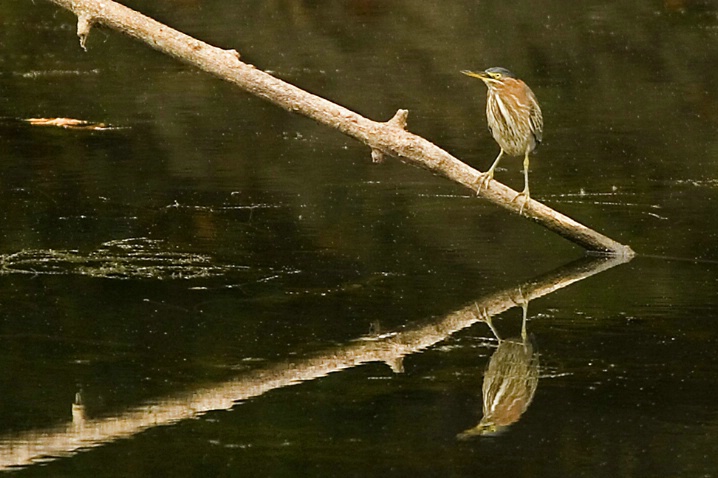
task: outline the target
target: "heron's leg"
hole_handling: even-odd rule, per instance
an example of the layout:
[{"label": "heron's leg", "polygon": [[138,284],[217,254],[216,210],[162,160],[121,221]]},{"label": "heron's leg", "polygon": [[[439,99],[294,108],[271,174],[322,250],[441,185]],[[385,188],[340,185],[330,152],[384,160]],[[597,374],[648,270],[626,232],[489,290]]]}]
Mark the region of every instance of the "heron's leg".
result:
[{"label": "heron's leg", "polygon": [[527,336],[527,321],[528,307],[529,301],[524,294],[520,286],[518,288],[518,299],[510,298],[514,303],[522,308],[522,324],[521,335],[523,343],[526,344]]},{"label": "heron's leg", "polygon": [[480,193],[481,189],[488,186],[489,182],[493,179],[494,171],[498,164],[504,153],[502,148],[497,157],[489,169],[489,170],[484,173],[480,173],[477,182],[477,195]]},{"label": "heron's leg", "polygon": [[487,323],[487,324],[499,343],[501,342],[501,339],[493,325],[491,317],[486,310],[480,310],[477,303],[475,304],[478,312],[479,312],[479,319]]},{"label": "heron's leg", "polygon": [[523,313],[522,322],[522,326],[521,335],[523,343],[526,344],[527,342],[528,335],[527,334],[527,327],[526,323],[527,323],[528,301],[524,301],[521,305]]},{"label": "heron's leg", "polygon": [[526,151],[524,161],[523,163],[524,167],[524,175],[525,183],[524,190],[515,197],[512,202],[520,199],[522,202],[520,208],[519,213],[522,214],[525,206],[530,199],[528,174],[529,170],[529,151]]}]

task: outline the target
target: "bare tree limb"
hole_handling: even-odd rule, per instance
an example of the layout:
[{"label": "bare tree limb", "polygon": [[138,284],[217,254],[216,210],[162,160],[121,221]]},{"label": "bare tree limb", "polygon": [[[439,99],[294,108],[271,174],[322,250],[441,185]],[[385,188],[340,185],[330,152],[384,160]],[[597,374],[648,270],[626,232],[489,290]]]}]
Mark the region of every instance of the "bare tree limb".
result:
[{"label": "bare tree limb", "polygon": [[[376,122],[318,96],[311,94],[241,61],[238,52],[215,47],[182,33],[122,5],[109,0],[49,0],[54,3],[71,11],[78,17],[78,34],[82,48],[86,48],[87,38],[93,25],[104,25],[142,41],[160,51],[232,83],[246,91],[292,112],[298,113],[335,129],[369,146],[373,162],[381,162],[387,155],[426,169],[476,191],[479,172],[427,140],[405,130],[407,114],[406,110],[399,110],[393,118],[386,122]],[[634,253],[629,246],[623,245],[585,226],[537,201],[531,199],[524,207],[522,215],[594,253],[632,257]],[[513,201],[518,193],[495,180],[481,190],[479,195],[492,203],[520,215],[520,201]]]}]

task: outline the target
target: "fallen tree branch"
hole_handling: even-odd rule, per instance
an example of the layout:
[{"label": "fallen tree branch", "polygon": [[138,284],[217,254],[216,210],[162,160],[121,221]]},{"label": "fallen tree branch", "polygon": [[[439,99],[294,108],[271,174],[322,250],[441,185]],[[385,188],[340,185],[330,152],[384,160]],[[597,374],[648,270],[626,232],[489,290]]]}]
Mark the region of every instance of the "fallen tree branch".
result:
[{"label": "fallen tree branch", "polygon": [[[393,118],[386,122],[376,122],[318,96],[311,94],[241,61],[238,52],[215,47],[173,29],[118,3],[108,0],[49,0],[54,3],[71,11],[78,17],[77,33],[82,49],[86,48],[87,40],[93,25],[104,25],[142,41],[158,50],[234,84],[246,91],[290,111],[303,115],[356,139],[370,147],[372,160],[379,163],[387,155],[426,169],[476,191],[479,171],[460,161],[447,152],[425,139],[406,131],[407,110],[399,110]],[[532,199],[524,206],[523,215],[584,248],[590,252],[630,257],[634,255],[630,247],[619,243],[585,226],[541,203]],[[481,189],[480,196],[495,204],[516,214],[520,214],[520,204],[515,199],[517,192],[496,181],[492,181],[489,186]]]}]

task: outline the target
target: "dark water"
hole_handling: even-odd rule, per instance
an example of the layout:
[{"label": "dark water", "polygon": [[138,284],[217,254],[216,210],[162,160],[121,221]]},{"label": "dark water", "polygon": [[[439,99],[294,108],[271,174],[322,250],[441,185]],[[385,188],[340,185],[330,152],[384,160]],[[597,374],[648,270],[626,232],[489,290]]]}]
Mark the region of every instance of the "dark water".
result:
[{"label": "dark water", "polygon": [[[357,0],[342,2],[132,2],[134,8],[213,44],[241,51],[243,60],[379,121],[390,118],[399,107],[409,109],[409,129],[483,170],[499,151],[485,127],[483,86],[458,71],[504,65],[526,80],[540,98],[546,123],[545,141],[531,163],[532,196],[638,251],[629,264],[580,260],[583,251],[537,226],[492,207],[454,184],[394,161],[373,165],[366,147],[301,117],[291,115],[108,30],[93,30],[85,54],[76,43],[74,17],[47,2],[3,1],[0,10],[0,466],[22,476],[716,476],[718,332],[718,7],[710,0],[607,2],[430,2]],[[32,125],[24,119],[67,117],[109,125],[103,131]],[[506,159],[496,177],[514,188],[522,187],[521,161]],[[528,301],[526,333],[522,338],[522,308]]]}]

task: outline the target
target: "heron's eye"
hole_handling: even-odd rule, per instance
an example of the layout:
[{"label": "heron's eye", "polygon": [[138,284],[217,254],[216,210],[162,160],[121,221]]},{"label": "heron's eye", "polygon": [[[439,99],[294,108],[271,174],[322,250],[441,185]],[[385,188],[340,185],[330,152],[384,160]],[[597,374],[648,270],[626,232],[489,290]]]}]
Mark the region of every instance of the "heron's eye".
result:
[{"label": "heron's eye", "polygon": [[495,79],[500,80],[502,76],[500,73],[491,73],[491,76]]}]

